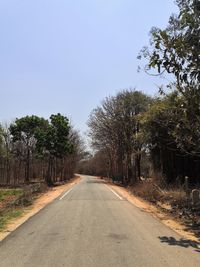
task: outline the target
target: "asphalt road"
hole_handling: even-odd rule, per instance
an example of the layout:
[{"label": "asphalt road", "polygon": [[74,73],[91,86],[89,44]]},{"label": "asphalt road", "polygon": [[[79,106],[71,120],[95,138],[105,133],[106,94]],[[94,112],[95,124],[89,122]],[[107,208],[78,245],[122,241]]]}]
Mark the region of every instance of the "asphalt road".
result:
[{"label": "asphalt road", "polygon": [[47,267],[58,267],[62,266],[71,267],[122,267],[145,266],[165,267],[166,266],[175,267],[177,266],[200,267],[200,251],[194,247],[186,240],[181,239],[181,237],[147,213],[142,211],[111,191],[108,187],[99,180],[92,177],[84,177],[82,181],[57,199],[37,214],[30,219],[0,243],[0,266],[3,267]]}]

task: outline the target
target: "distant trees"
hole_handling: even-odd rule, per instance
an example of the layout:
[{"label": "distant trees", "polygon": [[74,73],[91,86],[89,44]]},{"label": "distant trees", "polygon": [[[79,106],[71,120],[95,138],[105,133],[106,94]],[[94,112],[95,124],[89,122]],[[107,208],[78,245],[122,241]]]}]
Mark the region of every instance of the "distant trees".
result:
[{"label": "distant trees", "polygon": [[47,156],[48,158],[48,170],[46,174],[46,180],[49,185],[53,185],[52,176],[53,168],[55,159],[59,159],[60,161],[60,168],[61,180],[63,180],[63,178],[64,172],[63,174],[65,160],[67,156],[71,154],[73,151],[73,145],[74,144],[70,143],[69,136],[70,127],[69,122],[67,117],[65,117],[58,113],[57,115],[51,115],[49,124],[48,124],[46,128],[42,128],[38,131],[36,136],[38,141],[36,145],[37,149],[37,150],[41,156]]},{"label": "distant trees", "polygon": [[143,144],[140,134],[140,115],[148,109],[151,99],[143,93],[138,91],[124,90],[117,94],[116,97],[112,97],[105,99],[101,106],[96,108],[91,114],[88,124],[90,131],[90,135],[92,139],[92,143],[94,148],[107,154],[107,163],[108,173],[112,176],[116,176],[123,180],[124,183],[134,183],[141,175],[141,167],[140,167]]},{"label": "distant trees", "polygon": [[83,146],[80,136],[72,127],[69,122],[68,118],[58,113],[55,115],[51,115],[50,120],[45,119],[37,116],[27,116],[17,119],[8,127],[1,127],[0,136],[0,184],[16,184],[25,182],[27,183],[36,180],[45,180],[49,186],[58,181],[63,181],[73,176],[74,170]]},{"label": "distant trees", "polygon": [[0,156],[2,156],[3,150],[3,130],[1,124],[0,125]]},{"label": "distant trees", "polygon": [[[140,180],[141,176],[156,175],[165,185],[175,183],[179,184],[184,183],[184,178],[188,176],[192,184],[199,183],[200,163],[200,159],[199,148],[200,144],[199,131],[199,118],[197,121],[189,120],[187,116],[188,106],[183,106],[182,98],[176,90],[167,95],[152,99],[140,92],[136,91],[123,91],[117,94],[117,96],[108,98],[98,107],[92,112],[88,124],[93,147],[96,150],[94,155],[79,164],[80,171],[93,175],[109,176],[116,180],[121,180],[126,184],[132,184]],[[149,173],[150,169],[154,172]]]},{"label": "distant trees", "polygon": [[168,94],[161,89],[161,95],[153,100],[143,93],[136,91],[123,91],[112,97],[105,99],[102,104],[92,112],[88,123],[93,146],[97,151],[94,157],[89,160],[94,166],[98,160],[103,174],[103,168],[101,163],[104,162],[104,173],[108,172],[113,177],[120,176],[124,183],[132,183],[138,180],[141,176],[141,163],[145,165],[148,159],[151,163],[151,167],[155,172],[160,173],[160,177],[168,184],[173,183],[183,183],[185,176],[189,177],[191,183],[198,183],[200,178],[200,75],[200,4],[199,0],[176,0],[179,10],[179,14],[170,17],[168,26],[164,29],[154,28],[151,31],[150,47],[144,47],[138,57],[147,59],[145,71],[149,73],[153,69],[155,70],[154,75],[160,75],[164,73],[168,73],[174,78],[173,82],[168,85]]},{"label": "distant trees", "polygon": [[32,155],[37,141],[36,137],[39,130],[48,125],[48,121],[33,115],[34,116],[28,116],[18,119],[16,119],[14,123],[10,125],[10,132],[14,146],[13,148],[13,152],[23,160],[26,162],[25,175],[25,181],[29,183],[30,163],[30,158]]},{"label": "distant trees", "polygon": [[105,150],[98,150],[94,155],[87,153],[87,155],[83,156],[83,158],[79,162],[77,168],[77,172],[89,175],[96,175],[106,177],[110,177],[111,173],[110,172],[109,160],[107,151]]}]

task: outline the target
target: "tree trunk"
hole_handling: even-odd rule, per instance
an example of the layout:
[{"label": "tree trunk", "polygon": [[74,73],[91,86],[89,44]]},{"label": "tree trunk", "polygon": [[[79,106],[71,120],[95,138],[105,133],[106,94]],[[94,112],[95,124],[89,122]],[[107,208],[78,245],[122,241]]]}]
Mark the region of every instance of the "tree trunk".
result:
[{"label": "tree trunk", "polygon": [[30,167],[30,150],[28,147],[26,162],[26,166],[25,170],[26,168],[25,175],[25,182],[28,183],[29,181]]},{"label": "tree trunk", "polygon": [[136,156],[136,162],[137,176],[137,181],[139,181],[141,176],[141,155],[140,154]]},{"label": "tree trunk", "polygon": [[46,177],[46,179],[45,179],[48,186],[53,186],[52,175],[52,164],[53,160],[51,156],[50,155],[48,163],[48,167]]}]

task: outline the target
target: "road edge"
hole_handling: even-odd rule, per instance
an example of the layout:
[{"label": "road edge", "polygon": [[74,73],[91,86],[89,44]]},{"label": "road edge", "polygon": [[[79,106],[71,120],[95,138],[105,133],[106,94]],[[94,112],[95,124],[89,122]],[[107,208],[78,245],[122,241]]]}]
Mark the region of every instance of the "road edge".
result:
[{"label": "road edge", "polygon": [[25,212],[20,216],[17,218],[11,220],[7,225],[5,229],[1,232],[0,233],[0,242],[2,241],[10,234],[23,224],[29,219],[35,215],[49,204],[59,197],[60,196],[67,190],[71,188],[77,184],[82,180],[82,176],[75,176],[75,177],[70,180],[70,181],[63,185],[54,187],[46,192],[41,194],[39,197],[37,197],[29,207],[25,208]]},{"label": "road edge", "polygon": [[188,240],[196,242],[199,244],[200,240],[196,237],[195,237],[194,233],[190,232],[191,231],[186,231],[184,225],[173,218],[169,216],[171,215],[166,214],[157,207],[155,205],[151,204],[147,201],[143,200],[143,199],[138,197],[131,193],[128,189],[111,183],[104,180],[107,186],[111,187],[114,190],[118,193],[125,199],[132,204],[138,208],[146,212],[150,213],[153,217],[157,219],[165,225],[177,233],[182,237],[187,239]]}]

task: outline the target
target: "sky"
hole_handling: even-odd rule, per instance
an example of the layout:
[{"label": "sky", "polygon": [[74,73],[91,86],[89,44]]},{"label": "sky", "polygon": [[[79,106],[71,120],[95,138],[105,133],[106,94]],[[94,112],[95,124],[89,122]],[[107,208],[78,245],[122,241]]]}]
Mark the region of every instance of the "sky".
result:
[{"label": "sky", "polygon": [[10,121],[23,116],[33,114],[47,118],[51,115],[59,112],[68,117],[76,128],[85,133],[87,129],[86,122],[91,111],[107,96],[116,94],[120,89],[135,88],[153,96],[158,90],[158,86],[166,81],[149,76],[143,72],[137,73],[138,65],[143,64],[136,57],[143,46],[149,44],[149,32],[152,26],[166,27],[170,14],[178,11],[173,0],[37,0],[0,0],[0,107],[0,122]]}]

